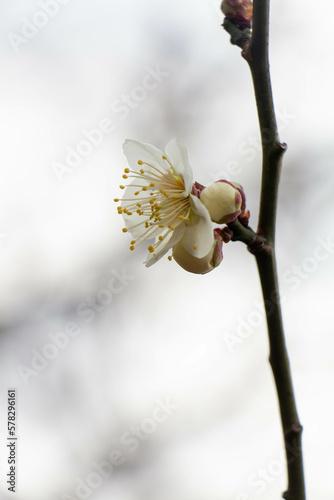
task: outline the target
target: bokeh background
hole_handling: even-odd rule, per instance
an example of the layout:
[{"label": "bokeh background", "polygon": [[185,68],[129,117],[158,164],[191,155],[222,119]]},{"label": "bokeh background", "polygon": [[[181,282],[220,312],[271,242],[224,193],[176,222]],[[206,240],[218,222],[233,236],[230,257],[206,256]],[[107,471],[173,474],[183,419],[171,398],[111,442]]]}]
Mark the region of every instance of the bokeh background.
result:
[{"label": "bokeh background", "polygon": [[[286,485],[282,439],[276,396],[268,359],[268,344],[260,289],[254,259],[239,242],[224,245],[224,261],[218,269],[205,276],[190,275],[165,258],[148,270],[143,265],[146,248],[128,251],[130,237],[122,233],[122,221],[113,202],[126,163],[121,146],[126,137],[150,143],[162,149],[173,136],[186,144],[196,180],[204,184],[223,178],[235,180],[245,187],[253,227],[257,219],[261,163],[257,118],[249,69],[221,27],[220,1],[86,0],[1,0],[1,64],[0,301],[1,499],[13,498],[6,485],[7,459],[6,441],[7,389],[16,387],[18,411],[18,474],[16,499],[23,500],[71,500],[80,498],[130,500],[245,500],[279,498]],[[333,226],[333,102],[332,25],[334,10],[331,0],[321,2],[321,13],[312,1],[271,1],[271,71],[281,139],[288,143],[280,190],[277,235],[279,275],[284,305],[284,320],[300,417],[304,427],[305,469],[309,499],[333,500],[334,435],[331,423],[334,417],[333,312],[334,231]]]}]

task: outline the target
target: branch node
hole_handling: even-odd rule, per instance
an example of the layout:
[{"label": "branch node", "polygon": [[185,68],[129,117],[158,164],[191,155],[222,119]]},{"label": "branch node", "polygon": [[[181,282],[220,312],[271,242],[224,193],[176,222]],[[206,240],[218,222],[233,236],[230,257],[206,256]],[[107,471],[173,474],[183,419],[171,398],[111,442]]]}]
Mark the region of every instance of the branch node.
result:
[{"label": "branch node", "polygon": [[272,246],[268,243],[264,237],[259,234],[255,234],[257,235],[253,237],[249,240],[247,247],[248,251],[254,255],[256,255],[260,253],[265,253],[270,254],[273,250]]},{"label": "branch node", "polygon": [[296,421],[292,423],[292,425],[284,433],[286,438],[288,438],[291,436],[298,435],[302,433],[303,428],[299,421]]},{"label": "branch node", "polygon": [[277,142],[271,150],[270,153],[270,160],[277,159],[279,159],[287,150],[287,144],[285,143]]},{"label": "branch node", "polygon": [[251,39],[249,38],[246,43],[244,43],[243,49],[241,53],[242,57],[249,63],[249,62],[253,61],[253,57],[251,49]]}]

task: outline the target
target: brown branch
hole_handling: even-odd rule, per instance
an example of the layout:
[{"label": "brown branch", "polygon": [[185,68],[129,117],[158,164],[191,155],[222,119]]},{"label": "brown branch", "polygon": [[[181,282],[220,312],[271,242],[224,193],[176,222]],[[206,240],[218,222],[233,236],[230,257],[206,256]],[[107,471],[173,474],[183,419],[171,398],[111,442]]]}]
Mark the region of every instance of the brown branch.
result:
[{"label": "brown branch", "polygon": [[249,64],[252,76],[257,107],[262,145],[262,179],[258,228],[256,233],[235,222],[228,225],[233,232],[232,239],[243,241],[255,256],[259,272],[266,313],[270,347],[269,359],[274,376],[278,397],[285,446],[288,475],[288,488],[282,497],[288,500],[306,500],[304,480],[301,440],[302,428],[299,422],[293,388],[290,366],[285,342],[276,267],[275,246],[276,211],[279,181],[283,155],[286,149],[286,144],[280,142],[278,132],[271,86],[268,52],[269,36],[269,8],[270,0],[253,0],[253,30],[251,38],[244,37],[229,23],[224,22],[224,26],[231,35],[232,41],[243,49],[242,54]]}]

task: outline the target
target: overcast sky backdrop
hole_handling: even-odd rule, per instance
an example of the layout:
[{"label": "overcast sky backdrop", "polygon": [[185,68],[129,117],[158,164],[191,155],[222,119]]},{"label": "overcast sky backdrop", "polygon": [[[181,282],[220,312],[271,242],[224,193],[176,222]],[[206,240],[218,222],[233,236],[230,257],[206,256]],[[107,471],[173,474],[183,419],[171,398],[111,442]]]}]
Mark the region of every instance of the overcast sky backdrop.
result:
[{"label": "overcast sky backdrop", "polygon": [[[248,66],[221,27],[219,1],[87,0],[1,0],[0,156],[0,261],[1,499],[13,498],[7,490],[6,409],[7,388],[16,387],[18,411],[18,500],[73,500],[78,484],[82,495],[95,500],[251,500],[278,499],[286,486],[281,430],[273,380],[268,362],[268,344],[260,289],[254,259],[240,242],[224,245],[224,260],[219,268],[205,276],[190,275],[165,258],[148,270],[143,266],[145,248],[129,253],[129,236],[122,233],[123,224],[113,201],[126,163],[121,146],[126,137],[150,143],[162,149],[173,136],[186,144],[195,179],[205,185],[224,177],[243,184],[253,227],[257,222],[261,161],[256,111]],[[334,498],[333,473],[334,418],[333,315],[334,230],[333,225],[333,73],[332,32],[334,9],[332,1],[271,1],[271,73],[281,139],[288,143],[280,189],[277,235],[278,268],[284,307],[283,313],[300,418],[304,426],[305,466],[309,499],[326,500]],[[105,461],[118,449],[121,464],[99,482],[95,464]],[[147,430],[139,438],[130,438],[137,425]],[[173,409],[162,410],[168,399]]]}]

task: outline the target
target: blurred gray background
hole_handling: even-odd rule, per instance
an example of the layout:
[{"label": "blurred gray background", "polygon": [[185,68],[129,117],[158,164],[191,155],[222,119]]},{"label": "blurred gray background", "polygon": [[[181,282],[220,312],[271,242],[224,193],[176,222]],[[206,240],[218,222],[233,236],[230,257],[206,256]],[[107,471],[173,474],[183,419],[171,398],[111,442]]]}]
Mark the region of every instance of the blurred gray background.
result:
[{"label": "blurred gray background", "polygon": [[[126,163],[121,146],[126,137],[148,142],[162,149],[173,136],[186,144],[195,179],[204,185],[224,177],[244,185],[253,228],[257,220],[261,162],[257,118],[249,69],[221,27],[220,1],[86,0],[1,0],[1,62],[0,303],[1,499],[13,498],[6,485],[7,457],[6,442],[7,388],[16,387],[18,410],[18,477],[16,498],[20,500],[71,500],[81,498],[100,500],[243,500],[280,498],[286,484],[278,406],[268,359],[268,344],[261,293],[254,259],[239,242],[224,245],[224,261],[218,269],[205,276],[190,275],[165,258],[148,270],[143,265],[146,248],[128,251],[130,237],[122,233],[123,224],[113,201]],[[332,421],[334,416],[333,313],[334,230],[333,225],[333,82],[332,29],[334,8],[331,2],[271,1],[271,65],[274,94],[281,139],[288,143],[280,189],[277,235],[279,275],[284,304],[284,320],[300,417],[304,427],[305,469],[309,498],[320,500],[334,499]]]}]

